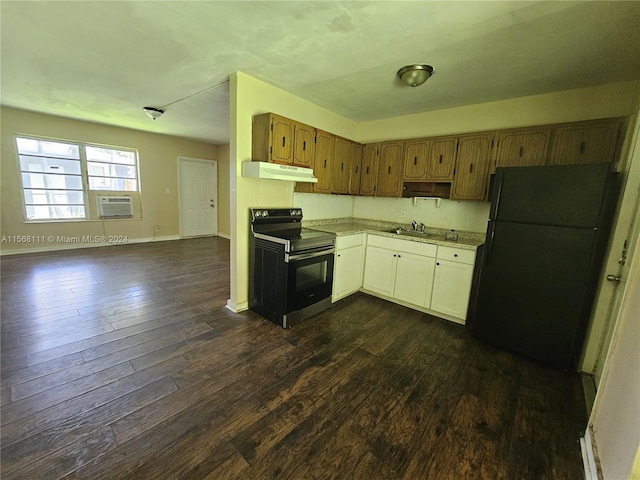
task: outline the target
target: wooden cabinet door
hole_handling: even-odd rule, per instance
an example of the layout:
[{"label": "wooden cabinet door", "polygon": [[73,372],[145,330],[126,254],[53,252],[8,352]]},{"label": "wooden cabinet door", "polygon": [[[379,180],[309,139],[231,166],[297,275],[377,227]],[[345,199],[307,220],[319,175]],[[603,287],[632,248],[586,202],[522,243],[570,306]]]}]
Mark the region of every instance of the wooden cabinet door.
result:
[{"label": "wooden cabinet door", "polygon": [[453,180],[457,145],[457,137],[440,137],[433,139],[430,153],[428,163],[426,179],[433,181],[449,181]]},{"label": "wooden cabinet door", "polygon": [[535,128],[531,129],[521,129],[498,132],[497,140],[496,167],[535,166],[544,165],[549,145],[551,133],[551,128]]},{"label": "wooden cabinet door", "polygon": [[351,161],[350,177],[349,190],[349,194],[354,195],[359,195],[360,193],[361,178],[362,164],[362,155],[363,145],[353,142],[351,144],[351,155],[350,153]]},{"label": "wooden cabinet door", "polygon": [[427,164],[429,156],[431,144],[428,139],[420,139],[416,140],[405,142],[404,155],[404,168],[403,179],[406,181],[415,181],[426,180],[427,176]]},{"label": "wooden cabinet door", "polygon": [[270,113],[253,116],[252,126],[252,160],[284,164],[292,164],[293,158],[294,122],[286,118]]},{"label": "wooden cabinet door", "polygon": [[396,252],[394,251],[373,246],[367,246],[363,283],[363,288],[388,297],[392,297],[394,289],[397,258]]},{"label": "wooden cabinet door", "polygon": [[294,126],[294,152],[293,163],[294,165],[308,168],[313,168],[314,164],[315,140],[315,128],[296,122]]},{"label": "wooden cabinet door", "polygon": [[429,257],[403,252],[398,252],[397,259],[396,276],[394,290],[394,297],[403,301],[426,308],[430,308],[433,282],[433,278],[435,267],[435,258]]},{"label": "wooden cabinet door", "polygon": [[583,122],[579,124],[569,125],[554,129],[552,147],[549,163],[550,165],[609,163],[614,161],[620,132],[623,124],[618,118],[609,121],[589,122]]},{"label": "wooden cabinet door", "polygon": [[466,318],[473,276],[473,265],[464,264],[446,260],[438,259],[436,262],[431,303],[431,309],[437,312],[443,313],[459,319],[464,322]]},{"label": "wooden cabinet door", "polygon": [[270,161],[276,163],[293,164],[293,149],[294,127],[293,123],[290,119],[271,114],[271,136]]},{"label": "wooden cabinet door", "polygon": [[335,150],[332,171],[332,193],[348,194],[349,192],[350,165],[351,143],[350,141],[336,136],[335,143]]},{"label": "wooden cabinet door", "polygon": [[459,137],[458,144],[458,149],[455,173],[451,193],[451,199],[458,200],[484,200],[486,194],[488,173],[493,135],[491,132],[486,134],[476,134],[463,136]]},{"label": "wooden cabinet door", "polygon": [[380,160],[376,196],[397,197],[402,197],[402,188],[403,146],[402,142],[383,142],[380,147]]},{"label": "wooden cabinet door", "polygon": [[379,152],[380,144],[372,144],[364,145],[362,151],[361,179],[360,184],[360,194],[366,196],[374,196],[376,192],[379,158]]},{"label": "wooden cabinet door", "polygon": [[332,168],[334,156],[335,140],[335,136],[329,133],[322,131],[317,131],[315,157],[314,175],[318,178],[318,182],[314,186],[314,193],[331,193],[332,189]]}]

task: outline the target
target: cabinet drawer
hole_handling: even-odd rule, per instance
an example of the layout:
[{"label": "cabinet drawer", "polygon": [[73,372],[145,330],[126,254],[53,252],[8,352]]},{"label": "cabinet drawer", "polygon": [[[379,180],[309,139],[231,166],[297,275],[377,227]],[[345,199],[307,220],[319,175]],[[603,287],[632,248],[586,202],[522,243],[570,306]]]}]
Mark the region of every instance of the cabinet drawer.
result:
[{"label": "cabinet drawer", "polygon": [[439,259],[447,260],[473,265],[475,262],[475,251],[456,248],[443,246],[438,246],[437,257]]},{"label": "cabinet drawer", "polygon": [[342,236],[336,236],[336,250],[357,246],[364,245],[364,232],[359,234],[348,235]]},{"label": "cabinet drawer", "polygon": [[432,257],[436,257],[437,246],[432,244],[411,241],[373,235],[369,235],[367,242],[368,245],[395,251],[411,253],[424,256]]}]

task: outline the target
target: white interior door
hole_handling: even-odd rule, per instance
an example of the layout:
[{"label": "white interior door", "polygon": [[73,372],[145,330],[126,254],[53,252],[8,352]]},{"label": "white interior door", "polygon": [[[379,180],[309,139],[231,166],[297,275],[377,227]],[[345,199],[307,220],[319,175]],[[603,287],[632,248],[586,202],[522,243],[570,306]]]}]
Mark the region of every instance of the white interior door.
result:
[{"label": "white interior door", "polygon": [[181,237],[217,235],[217,162],[213,161],[179,157],[178,161],[179,177],[180,215]]}]

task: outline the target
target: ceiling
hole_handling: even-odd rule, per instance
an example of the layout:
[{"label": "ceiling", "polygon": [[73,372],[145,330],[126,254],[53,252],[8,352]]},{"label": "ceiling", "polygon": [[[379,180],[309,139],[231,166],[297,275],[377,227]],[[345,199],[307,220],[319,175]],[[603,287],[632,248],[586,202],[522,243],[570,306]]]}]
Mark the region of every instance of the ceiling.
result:
[{"label": "ceiling", "polygon": [[[640,78],[640,2],[460,1],[309,1],[293,2],[271,1],[55,1],[31,2],[2,0],[1,5],[1,105],[83,120],[196,139],[218,144],[229,142],[229,74],[239,70],[353,120],[364,121]],[[415,89],[401,85],[394,75],[401,66],[414,63],[431,63],[437,72],[426,84]],[[154,122],[143,114],[142,106],[165,107],[166,114]]]}]

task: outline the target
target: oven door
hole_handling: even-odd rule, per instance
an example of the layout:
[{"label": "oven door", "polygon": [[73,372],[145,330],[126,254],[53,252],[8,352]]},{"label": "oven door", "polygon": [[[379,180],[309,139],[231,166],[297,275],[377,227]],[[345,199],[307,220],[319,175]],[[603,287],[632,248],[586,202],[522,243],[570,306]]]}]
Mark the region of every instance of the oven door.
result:
[{"label": "oven door", "polygon": [[287,313],[299,310],[331,297],[332,292],[334,257],[334,249],[324,249],[317,251],[289,254],[285,254],[285,260],[288,264],[287,275]]}]

